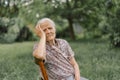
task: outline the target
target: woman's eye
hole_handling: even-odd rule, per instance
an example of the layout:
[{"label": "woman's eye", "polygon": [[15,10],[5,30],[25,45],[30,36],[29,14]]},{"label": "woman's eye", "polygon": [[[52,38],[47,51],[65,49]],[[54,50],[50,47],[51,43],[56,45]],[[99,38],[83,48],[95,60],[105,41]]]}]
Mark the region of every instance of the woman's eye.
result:
[{"label": "woman's eye", "polygon": [[53,28],[48,28],[51,29]]},{"label": "woman's eye", "polygon": [[42,31],[47,31],[45,29]]}]

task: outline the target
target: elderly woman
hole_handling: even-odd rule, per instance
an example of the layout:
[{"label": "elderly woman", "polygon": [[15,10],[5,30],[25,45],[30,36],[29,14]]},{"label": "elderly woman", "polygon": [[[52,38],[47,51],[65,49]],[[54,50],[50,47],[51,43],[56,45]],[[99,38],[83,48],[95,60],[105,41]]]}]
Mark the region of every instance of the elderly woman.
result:
[{"label": "elderly woman", "polygon": [[[62,39],[56,39],[56,33],[55,24],[51,19],[47,18],[44,18],[39,21],[38,22],[35,28],[35,31],[38,36],[39,36],[40,40],[38,43],[34,45],[34,48],[33,55],[35,59],[35,61],[37,64],[39,60],[45,60],[44,63],[48,76],[48,79],[51,80],[87,80],[84,78],[80,78],[80,72],[79,67],[74,57],[74,53],[71,48],[67,41]],[[41,71],[40,72],[41,74]]]}]

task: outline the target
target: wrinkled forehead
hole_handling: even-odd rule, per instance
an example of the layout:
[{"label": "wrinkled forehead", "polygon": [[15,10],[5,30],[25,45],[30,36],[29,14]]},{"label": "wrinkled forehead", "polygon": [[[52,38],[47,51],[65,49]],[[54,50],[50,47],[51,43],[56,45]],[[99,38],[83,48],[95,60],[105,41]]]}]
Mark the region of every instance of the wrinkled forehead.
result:
[{"label": "wrinkled forehead", "polygon": [[46,20],[47,21],[42,22],[40,25],[41,28],[49,27],[53,27],[54,29],[54,26],[51,22]]}]

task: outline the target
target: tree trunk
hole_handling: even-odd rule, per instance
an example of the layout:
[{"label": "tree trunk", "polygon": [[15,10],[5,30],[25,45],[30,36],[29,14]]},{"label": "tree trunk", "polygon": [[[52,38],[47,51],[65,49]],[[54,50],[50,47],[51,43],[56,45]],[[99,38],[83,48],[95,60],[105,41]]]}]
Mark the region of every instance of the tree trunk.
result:
[{"label": "tree trunk", "polygon": [[74,40],[75,40],[75,36],[73,26],[73,20],[70,18],[68,18],[69,27],[70,35],[71,39]]}]

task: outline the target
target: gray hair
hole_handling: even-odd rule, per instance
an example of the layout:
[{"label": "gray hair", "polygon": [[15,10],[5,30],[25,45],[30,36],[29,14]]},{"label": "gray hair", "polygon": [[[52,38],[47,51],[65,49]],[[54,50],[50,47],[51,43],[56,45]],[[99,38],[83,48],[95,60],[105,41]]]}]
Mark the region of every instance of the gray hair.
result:
[{"label": "gray hair", "polygon": [[40,19],[37,23],[37,25],[39,25],[45,22],[45,21],[49,21],[55,29],[55,25],[54,21],[49,18],[44,18]]}]

